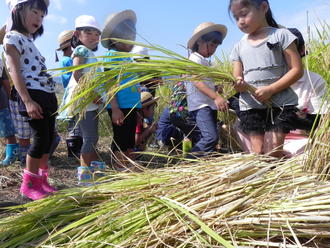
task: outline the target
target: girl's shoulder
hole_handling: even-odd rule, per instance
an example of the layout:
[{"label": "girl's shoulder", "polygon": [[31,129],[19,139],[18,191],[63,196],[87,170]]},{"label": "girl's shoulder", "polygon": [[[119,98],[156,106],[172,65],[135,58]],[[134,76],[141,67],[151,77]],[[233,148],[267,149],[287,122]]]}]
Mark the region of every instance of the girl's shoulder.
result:
[{"label": "girl's shoulder", "polygon": [[81,57],[89,57],[94,56],[93,52],[89,49],[83,45],[80,45],[76,47],[73,52],[72,57],[76,56]]}]

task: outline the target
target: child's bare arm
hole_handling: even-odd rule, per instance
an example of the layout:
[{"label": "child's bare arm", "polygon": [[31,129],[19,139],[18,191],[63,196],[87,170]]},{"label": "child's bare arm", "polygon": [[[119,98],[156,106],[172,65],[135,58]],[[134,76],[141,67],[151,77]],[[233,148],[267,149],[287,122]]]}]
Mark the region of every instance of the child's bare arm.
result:
[{"label": "child's bare arm", "polygon": [[[85,63],[85,58],[77,56],[76,55],[73,59],[73,66],[77,66]],[[72,75],[76,81],[77,82],[79,82],[79,80],[83,75],[83,74],[82,70],[75,70]]]},{"label": "child's bare arm", "polygon": [[118,126],[120,126],[124,123],[124,119],[125,117],[123,113],[119,107],[117,99],[115,95],[114,94],[111,98],[110,102],[112,113],[112,122]]},{"label": "child's bare arm", "polygon": [[286,62],[288,66],[288,71],[285,75],[275,82],[268,86],[262,87],[256,90],[255,95],[256,95],[256,99],[262,102],[264,102],[268,100],[275,94],[280,92],[289,87],[293,84],[299,79],[303,76],[303,70],[301,58],[294,43],[292,43],[288,48],[284,50],[284,54]]},{"label": "child's bare arm", "polygon": [[214,101],[216,106],[218,110],[222,111],[226,111],[228,109],[228,105],[226,100],[221,97],[217,92],[209,88],[205,83],[200,81],[201,82],[194,82],[195,87]]},{"label": "child's bare arm", "polygon": [[247,85],[244,81],[243,70],[243,66],[241,62],[237,61],[233,62],[233,75],[236,79],[236,83],[234,85],[235,90],[238,92],[246,92],[247,90]]},{"label": "child's bare arm", "polygon": [[9,72],[14,84],[16,89],[18,93],[25,105],[28,115],[33,119],[43,119],[42,113],[43,113],[42,109],[39,104],[32,100],[32,99],[27,89],[23,78],[21,73],[20,66],[20,55],[18,51],[15,47],[15,46],[7,44],[6,47],[7,63],[10,71]]}]

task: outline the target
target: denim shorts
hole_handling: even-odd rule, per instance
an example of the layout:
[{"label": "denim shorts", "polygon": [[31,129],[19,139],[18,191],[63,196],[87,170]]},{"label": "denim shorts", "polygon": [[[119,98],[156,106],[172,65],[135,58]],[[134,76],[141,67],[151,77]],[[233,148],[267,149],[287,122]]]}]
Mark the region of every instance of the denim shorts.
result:
[{"label": "denim shorts", "polygon": [[2,138],[6,138],[15,135],[15,130],[13,122],[8,108],[3,108],[5,109],[0,110],[0,137]]}]

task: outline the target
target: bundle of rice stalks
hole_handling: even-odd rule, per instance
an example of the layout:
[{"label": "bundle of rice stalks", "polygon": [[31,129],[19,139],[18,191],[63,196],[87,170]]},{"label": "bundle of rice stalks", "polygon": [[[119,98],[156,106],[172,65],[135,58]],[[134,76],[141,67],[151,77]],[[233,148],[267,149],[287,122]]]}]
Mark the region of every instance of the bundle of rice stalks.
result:
[{"label": "bundle of rice stalks", "polygon": [[[112,62],[104,62],[103,60],[106,56],[99,57],[99,62],[72,67],[63,68],[68,72],[76,70],[80,70],[84,68],[92,68],[92,72],[86,76],[81,78],[78,84],[79,88],[76,93],[74,98],[65,108],[70,106],[76,102],[79,102],[75,109],[85,107],[95,99],[95,94],[103,94],[107,96],[107,103],[109,103],[114,94],[123,89],[139,83],[159,77],[165,79],[166,82],[192,81],[212,80],[215,84],[224,86],[232,91],[235,80],[233,76],[227,71],[223,72],[219,66],[214,66],[210,67],[198,64],[176,53],[157,45],[150,45],[119,39],[115,39],[120,42],[142,46],[161,54],[163,55],[150,55],[151,59],[144,59],[142,55],[120,52],[113,53]],[[127,58],[137,57],[135,56],[142,56],[137,62],[130,62],[120,59]],[[128,78],[132,79],[127,83],[119,87],[119,82]],[[250,85],[247,90],[253,94],[257,88]],[[105,71],[101,72],[96,71],[100,68]],[[57,70],[64,70],[62,68]]]},{"label": "bundle of rice stalks", "polygon": [[[264,159],[250,155],[230,155],[218,159],[191,164],[182,164],[176,167],[149,171],[138,174],[109,174],[107,181],[92,187],[66,190],[48,198],[11,209],[18,214],[0,220],[0,247],[36,246],[41,247],[235,247],[247,246],[268,247],[279,247],[284,243],[290,247],[313,247],[321,242],[320,238],[330,238],[330,189],[329,184],[320,182],[313,176],[303,173],[302,164],[299,159],[280,162],[269,163],[269,158]],[[306,244],[302,244],[306,240],[313,240]]]},{"label": "bundle of rice stalks", "polygon": [[320,180],[326,180],[330,178],[330,143],[329,145],[330,137],[330,112],[329,114],[324,115],[317,130],[313,136],[313,141],[308,148],[308,156],[306,162],[305,168],[306,170],[316,174]]}]

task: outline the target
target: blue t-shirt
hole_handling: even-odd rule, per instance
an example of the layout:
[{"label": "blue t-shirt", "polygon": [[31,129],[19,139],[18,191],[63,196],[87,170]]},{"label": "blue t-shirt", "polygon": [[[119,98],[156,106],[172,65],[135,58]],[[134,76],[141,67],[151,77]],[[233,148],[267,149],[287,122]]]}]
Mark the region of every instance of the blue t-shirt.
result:
[{"label": "blue t-shirt", "polygon": [[[139,84],[135,84],[137,85],[130,86],[124,89],[123,89],[116,93],[116,96],[119,108],[124,109],[136,107],[134,108],[141,108],[142,106],[140,100],[140,89],[139,91],[140,86]],[[115,55],[113,54],[118,51],[113,50],[109,50],[105,55],[109,57],[104,59],[105,62],[122,61],[132,62],[132,58],[110,58]],[[125,84],[129,82],[133,79],[134,79],[134,76],[133,76],[123,79],[119,84],[120,86]],[[106,107],[109,109],[111,108],[110,104]]]},{"label": "blue t-shirt", "polygon": [[[64,56],[59,60],[60,66],[61,68],[68,67],[72,66],[73,65],[73,61],[71,57],[65,56]],[[72,73],[73,72],[69,72],[69,73],[62,74],[61,77],[62,82],[64,89],[66,88],[70,80]],[[64,72],[65,72],[65,70],[61,71]]]}]

